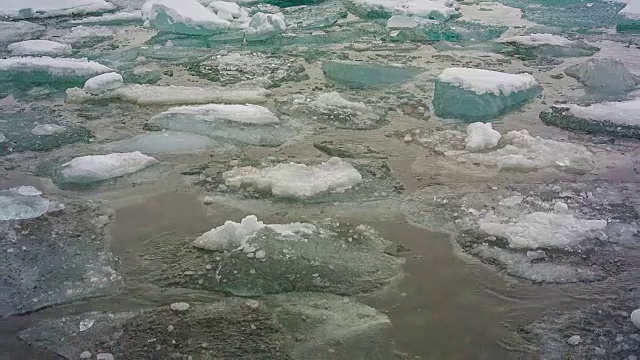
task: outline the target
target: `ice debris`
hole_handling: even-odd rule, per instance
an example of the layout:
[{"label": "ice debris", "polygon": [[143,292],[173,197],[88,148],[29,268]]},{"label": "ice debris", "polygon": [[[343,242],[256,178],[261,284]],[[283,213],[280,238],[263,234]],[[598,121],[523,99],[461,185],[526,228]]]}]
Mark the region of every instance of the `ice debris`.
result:
[{"label": "ice debris", "polygon": [[77,157],[57,168],[54,175],[54,179],[57,183],[65,185],[77,184],[78,185],[85,185],[119,177],[137,172],[157,163],[156,159],[136,151],[128,153],[115,153],[104,155],[92,155]]},{"label": "ice debris", "polygon": [[80,25],[71,29],[71,31],[63,36],[63,41],[78,46],[91,46],[105,40],[112,39],[115,33],[110,27],[100,26],[88,26]]},{"label": "ice debris", "polygon": [[330,61],[323,63],[322,68],[325,77],[333,82],[353,88],[361,89],[370,88],[380,88],[403,83],[409,80],[423,71],[422,69],[411,67],[396,66],[363,62],[347,61]]},{"label": "ice debris", "polygon": [[175,118],[194,117],[207,122],[233,122],[241,124],[250,124],[257,125],[276,124],[280,122],[277,116],[267,108],[259,105],[215,104],[205,104],[207,105],[184,106],[170,108],[158,116]]},{"label": "ice debris", "polygon": [[457,10],[459,7],[455,0],[346,0],[345,4],[349,10],[361,17],[376,18],[388,18],[394,15],[416,16],[443,21],[453,17],[460,16]]},{"label": "ice debris", "polygon": [[123,86],[123,79],[121,75],[115,72],[110,72],[93,77],[86,81],[83,87],[83,90],[91,94],[99,94],[107,91],[114,90]]},{"label": "ice debris", "polygon": [[467,136],[465,139],[465,149],[468,151],[475,152],[495,148],[502,136],[499,132],[493,129],[491,123],[486,123],[476,122],[467,126]]},{"label": "ice debris", "polygon": [[249,41],[265,39],[284,32],[287,28],[283,14],[267,14],[259,12],[254,14],[250,21],[246,30],[246,39]]},{"label": "ice debris", "polygon": [[63,56],[70,55],[72,49],[70,45],[46,40],[27,40],[8,45],[7,49],[10,51],[13,56],[43,56],[43,55],[55,57],[56,56]]},{"label": "ice debris", "polygon": [[599,49],[580,40],[570,40],[562,36],[545,33],[536,33],[536,34],[513,36],[500,39],[497,42],[514,47],[510,51],[518,55],[532,56],[563,57],[591,56],[596,53]]},{"label": "ice debris", "polygon": [[466,121],[489,120],[494,118],[522,105],[540,92],[541,88],[531,74],[511,74],[487,70],[467,68],[447,68],[437,77],[433,102],[435,113],[439,116],[445,118],[454,118]]},{"label": "ice debris", "polygon": [[213,0],[206,6],[210,9],[219,17],[225,20],[230,21],[236,21],[241,22],[246,21],[249,17],[248,12],[244,8],[240,7],[237,3],[232,2]]},{"label": "ice debris", "polygon": [[370,109],[365,103],[347,100],[340,94],[335,91],[330,93],[322,93],[316,99],[309,101],[303,96],[295,98],[290,109],[294,112],[300,111],[315,121],[328,123],[339,128],[356,129],[367,129],[376,128],[382,126],[385,120],[383,116]]},{"label": "ice debris", "polygon": [[142,16],[145,21],[145,25],[161,31],[191,35],[211,35],[221,33],[227,30],[230,26],[230,22],[220,17],[195,0],[149,0],[142,7]]},{"label": "ice debris", "polygon": [[40,196],[42,194],[39,190],[32,186],[22,186],[3,190],[0,190],[0,221],[27,219],[38,217],[44,214],[48,211],[50,204],[48,200]]},{"label": "ice debris", "polygon": [[114,5],[104,0],[57,0],[53,1],[49,0],[24,0],[14,1],[11,0],[0,3],[0,17],[17,18],[40,18],[60,16],[82,15],[90,13],[103,12],[115,9]]},{"label": "ice debris", "polygon": [[262,228],[267,228],[284,237],[294,239],[300,239],[299,234],[312,234],[317,228],[311,224],[298,222],[287,224],[265,224],[257,219],[253,214],[242,219],[240,223],[226,220],[225,224],[215,228],[201,235],[193,242],[193,246],[207,250],[218,251],[229,251],[241,248],[248,248],[250,239],[256,235]]},{"label": "ice debris", "polygon": [[0,59],[0,80],[10,80],[22,82],[28,82],[45,83],[54,81],[69,82],[73,82],[84,81],[93,76],[112,71],[109,67],[103,65],[96,62],[85,59],[55,58],[45,56],[43,57],[13,57],[5,59]]},{"label": "ice debris", "polygon": [[105,144],[101,148],[107,151],[120,152],[130,152],[139,151],[146,154],[192,154],[199,153],[211,148],[218,150],[231,150],[234,148],[230,145],[222,144],[208,137],[195,134],[167,131],[160,131],[146,133],[129,138]]},{"label": "ice debris", "polygon": [[638,78],[627,69],[622,62],[612,59],[590,59],[587,62],[568,67],[564,72],[569,76],[577,80],[585,85],[587,91],[606,95],[622,94],[634,90],[639,82]]},{"label": "ice debris", "polygon": [[280,164],[262,169],[249,166],[238,168],[228,171],[223,174],[225,185],[232,188],[251,187],[257,190],[266,192],[278,197],[289,197],[301,199],[312,197],[328,192],[343,192],[357,185],[362,182],[362,176],[352,165],[335,157],[321,164],[310,166],[296,163]]}]

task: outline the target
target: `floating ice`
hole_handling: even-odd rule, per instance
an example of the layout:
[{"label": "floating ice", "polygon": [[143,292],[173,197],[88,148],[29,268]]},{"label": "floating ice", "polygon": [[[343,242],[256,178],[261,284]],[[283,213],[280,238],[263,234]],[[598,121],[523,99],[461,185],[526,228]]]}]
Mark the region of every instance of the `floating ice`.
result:
[{"label": "floating ice", "polygon": [[262,40],[284,32],[287,28],[283,14],[265,14],[258,11],[251,19],[246,30],[247,40]]},{"label": "floating ice", "polygon": [[123,86],[123,79],[121,75],[115,72],[110,72],[93,77],[86,81],[84,85],[83,90],[91,94],[99,94],[108,91],[116,89]]},{"label": "floating ice", "polygon": [[574,104],[557,104],[552,107],[550,111],[540,113],[540,117],[545,124],[557,126],[563,129],[598,134],[602,134],[625,137],[640,138],[640,99],[620,102],[608,102],[598,103],[587,106],[582,106]]},{"label": "floating ice", "polygon": [[0,21],[0,43],[20,41],[38,38],[42,36],[46,31],[46,27],[42,25],[37,24],[26,21],[22,21],[10,22]]},{"label": "floating ice", "polygon": [[524,35],[509,37],[501,39],[498,42],[515,47],[511,51],[518,55],[533,56],[565,57],[590,56],[596,53],[600,49],[579,40],[570,40],[561,36],[550,34],[539,34]]},{"label": "floating ice", "polygon": [[58,133],[64,132],[66,129],[65,127],[54,124],[42,124],[35,126],[31,131],[32,134],[40,136],[47,135],[52,135]]},{"label": "floating ice", "polygon": [[585,85],[587,91],[599,93],[606,95],[622,94],[634,90],[638,82],[638,78],[629,71],[622,62],[612,59],[591,59],[584,63],[569,67],[564,71],[567,75],[576,79]]},{"label": "floating ice", "polygon": [[465,149],[469,151],[474,152],[495,148],[502,136],[499,132],[493,129],[491,123],[486,123],[476,122],[467,126],[467,136],[465,139]]},{"label": "floating ice", "polygon": [[264,125],[267,124],[276,124],[280,122],[276,115],[271,112],[268,108],[256,105],[240,105],[209,104],[205,105],[172,107],[158,116],[178,118],[187,117],[193,117],[203,121],[213,122],[218,121],[222,122],[226,121],[244,124]]},{"label": "floating ice", "polygon": [[459,15],[457,10],[458,6],[455,0],[346,0],[345,3],[350,11],[354,12],[357,16],[372,18],[388,18],[394,15],[410,15],[428,18],[443,21]]},{"label": "floating ice", "polygon": [[368,129],[381,126],[383,122],[383,117],[375,112],[363,103],[350,101],[344,98],[337,92],[325,93],[320,95],[314,100],[310,102],[303,101],[299,104],[294,105],[292,109],[302,106],[307,106],[314,120],[319,121],[327,122],[339,128],[358,129]]},{"label": "floating ice", "polygon": [[88,17],[70,21],[69,23],[73,25],[120,25],[128,23],[142,23],[142,15],[141,11],[137,10],[138,11],[126,11],[107,14],[104,14],[100,16]]},{"label": "floating ice", "polygon": [[56,58],[46,57],[11,57],[13,58],[0,59],[0,79],[5,81],[9,80],[21,82],[28,82],[45,83],[58,81],[63,82],[74,82],[83,81],[93,76],[112,71],[112,69],[96,62],[85,59]]},{"label": "floating ice", "polygon": [[346,61],[327,61],[321,67],[326,78],[334,82],[354,88],[378,88],[403,83],[422,72],[422,69],[409,67],[386,65],[362,62]]},{"label": "floating ice", "polygon": [[69,55],[72,50],[71,46],[67,44],[62,44],[57,42],[45,40],[28,40],[10,44],[7,48],[13,56],[26,56],[24,55],[40,56],[44,55],[51,56],[62,56]]},{"label": "floating ice", "polygon": [[104,155],[93,155],[78,157],[60,166],[55,172],[54,178],[57,183],[65,184],[76,184],[80,185],[92,183],[115,178],[134,173],[157,163],[156,159],[138,152],[132,152],[128,153],[115,153]]},{"label": "floating ice", "polygon": [[552,247],[563,247],[577,244],[586,237],[595,235],[597,232],[605,229],[607,225],[607,220],[585,220],[577,219],[572,215],[553,213],[535,212],[526,215],[520,218],[514,223],[497,223],[490,220],[480,220],[480,229],[490,235],[502,237],[507,239],[510,247],[517,249],[534,249]]},{"label": "floating ice", "polygon": [[232,188],[251,187],[257,190],[264,191],[279,197],[308,198],[328,192],[343,192],[357,185],[362,182],[362,176],[352,165],[335,157],[319,165],[311,166],[295,163],[281,164],[261,169],[253,167],[242,167],[225,172],[223,176],[226,185]]},{"label": "floating ice", "polygon": [[70,32],[63,36],[63,40],[68,43],[75,44],[79,46],[89,46],[114,37],[114,30],[104,26],[88,26],[80,25],[72,28]]},{"label": "floating ice", "polygon": [[232,2],[222,1],[215,0],[210,2],[208,6],[217,16],[225,20],[230,21],[243,21],[248,20],[248,14],[246,10],[241,7],[237,4]]},{"label": "floating ice", "polygon": [[91,13],[102,12],[114,9],[116,7],[109,2],[102,0],[11,0],[7,0],[0,3],[0,17],[19,18],[41,18],[59,16],[81,15]]},{"label": "floating ice", "polygon": [[511,74],[487,70],[467,68],[447,68],[437,78],[433,103],[436,115],[445,118],[455,118],[467,121],[484,120],[492,119],[513,109],[518,107],[538,94],[541,88],[531,74]]},{"label": "floating ice", "polygon": [[191,35],[211,35],[223,32],[230,27],[230,22],[221,18],[195,0],[150,0],[145,3],[142,8],[142,15],[146,25],[161,31],[186,34]]},{"label": "floating ice", "polygon": [[266,102],[266,96],[270,91],[259,87],[252,88],[230,87],[225,88],[219,87],[208,87],[162,86],[133,84],[124,86],[111,92],[93,96],[80,89],[76,88],[68,89],[66,95],[66,101],[78,103],[109,99],[117,99],[142,105],[170,105],[193,104],[220,103],[233,104],[262,103]]},{"label": "floating ice", "polygon": [[489,153],[471,153],[462,155],[457,158],[458,162],[472,163],[487,166],[496,167],[501,170],[530,171],[548,168],[555,168],[562,171],[582,173],[592,170],[594,166],[593,155],[583,146],[566,142],[562,142],[530,136],[526,130],[512,131],[504,135],[501,140],[503,147]]},{"label": "floating ice", "polygon": [[0,190],[0,221],[27,219],[38,217],[46,213],[49,208],[49,200],[40,196],[42,193],[33,187],[29,186],[19,186],[21,187],[12,188],[5,190]]},{"label": "floating ice", "polygon": [[167,131],[160,132],[151,132],[135,136],[131,138],[104,144],[102,148],[107,151],[122,152],[128,152],[139,151],[146,154],[193,154],[202,152],[210,148],[216,148],[216,150],[223,150],[232,149],[231,145],[222,144],[208,137],[195,134]]},{"label": "floating ice", "polygon": [[636,0],[632,0],[619,12],[617,22],[617,31],[630,31],[635,32],[640,31],[640,3]]},{"label": "floating ice", "polygon": [[244,247],[250,246],[248,241],[262,229],[267,228],[284,237],[289,237],[293,239],[299,239],[299,234],[312,234],[317,228],[311,224],[298,222],[287,224],[265,224],[257,219],[253,214],[242,219],[240,223],[226,220],[225,224],[215,228],[201,235],[193,242],[193,246],[207,250],[218,251],[229,251]]}]

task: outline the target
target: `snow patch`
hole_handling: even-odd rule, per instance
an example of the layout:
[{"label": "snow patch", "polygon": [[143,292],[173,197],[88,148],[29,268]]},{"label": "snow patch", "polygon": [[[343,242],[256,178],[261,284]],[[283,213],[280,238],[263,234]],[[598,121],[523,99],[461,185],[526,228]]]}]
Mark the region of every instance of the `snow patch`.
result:
[{"label": "snow patch", "polygon": [[508,96],[516,92],[525,91],[533,88],[539,86],[534,77],[529,74],[510,74],[501,72],[479,69],[454,67],[445,69],[437,78],[439,81],[453,85],[475,93],[478,95],[491,94],[498,96]]},{"label": "snow patch", "polygon": [[65,182],[87,183],[106,180],[119,177],[139,171],[152,165],[158,162],[156,159],[136,151],[127,153],[115,153],[104,155],[92,155],[77,157],[60,166],[59,173]]}]

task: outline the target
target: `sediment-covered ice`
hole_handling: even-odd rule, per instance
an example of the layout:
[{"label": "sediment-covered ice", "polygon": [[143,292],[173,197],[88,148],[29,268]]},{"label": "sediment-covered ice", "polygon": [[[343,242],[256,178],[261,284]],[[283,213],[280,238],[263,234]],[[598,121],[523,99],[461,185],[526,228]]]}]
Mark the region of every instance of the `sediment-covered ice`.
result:
[{"label": "sediment-covered ice", "polygon": [[244,124],[252,124],[256,125],[275,124],[280,122],[277,116],[271,112],[268,108],[259,105],[215,104],[207,104],[205,105],[189,106],[173,107],[162,113],[161,116],[168,117],[194,117],[204,121],[226,121]]},{"label": "sediment-covered ice", "polygon": [[40,82],[44,83],[54,81],[65,81],[74,82],[104,73],[113,71],[110,68],[96,62],[85,59],[56,58],[46,57],[15,57],[4,59],[0,59],[0,79],[7,80],[12,80],[22,82]]},{"label": "sediment-covered ice", "polygon": [[39,190],[32,186],[21,186],[0,191],[0,221],[27,219],[38,217],[46,213],[49,208],[49,201],[39,195],[43,194]]},{"label": "sediment-covered ice", "polygon": [[378,18],[388,18],[394,15],[418,16],[443,21],[459,15],[458,10],[458,6],[455,0],[347,0],[346,4],[349,9],[356,14],[363,17]]},{"label": "sediment-covered ice", "polygon": [[86,81],[83,87],[83,90],[91,94],[99,94],[108,91],[114,90],[123,86],[123,79],[121,75],[115,72],[110,72],[93,77]]},{"label": "sediment-covered ice", "polygon": [[19,18],[42,18],[49,17],[79,15],[107,11],[115,9],[115,5],[103,0],[5,0],[0,3],[0,17]]},{"label": "sediment-covered ice", "polygon": [[47,40],[27,40],[8,45],[7,49],[10,51],[13,56],[43,56],[43,55],[55,57],[56,56],[63,56],[71,54],[72,49],[70,45]]},{"label": "sediment-covered ice", "polygon": [[537,95],[540,91],[540,86],[530,74],[511,74],[488,70],[456,67],[446,69],[437,77],[433,103],[436,115],[446,118],[455,118],[467,121],[478,120],[489,120],[521,105]]},{"label": "sediment-covered ice", "polygon": [[191,35],[211,35],[223,32],[230,27],[230,22],[218,16],[214,13],[195,0],[150,0],[145,3],[142,8],[142,15],[146,25],[161,31],[186,34]]},{"label": "sediment-covered ice", "polygon": [[137,10],[135,11],[125,11],[107,14],[104,14],[100,16],[96,16],[88,17],[70,21],[69,23],[73,25],[118,25],[126,23],[134,22],[138,22],[142,23],[142,15],[141,11]]},{"label": "sediment-covered ice", "polygon": [[122,87],[113,91],[94,96],[78,88],[67,89],[66,96],[66,102],[78,103],[109,99],[115,99],[135,103],[142,105],[172,105],[218,103],[231,104],[264,103],[269,91],[263,88],[214,87],[163,86],[131,84]]},{"label": "sediment-covered ice", "polygon": [[467,136],[465,139],[465,149],[469,151],[474,152],[495,148],[502,136],[499,132],[493,129],[491,123],[486,123],[476,122],[478,123],[473,123],[467,126]]},{"label": "sediment-covered ice", "polygon": [[577,80],[585,85],[587,91],[607,95],[612,95],[625,93],[634,90],[639,82],[637,77],[628,70],[621,61],[611,59],[590,59],[587,62],[568,67],[564,72],[569,76]]},{"label": "sediment-covered ice", "polygon": [[335,157],[319,165],[308,165],[295,163],[281,164],[265,168],[245,167],[238,168],[225,172],[223,176],[226,186],[233,188],[251,187],[259,191],[264,191],[280,197],[307,198],[330,192],[343,192],[357,185],[362,182],[362,176],[352,165]]},{"label": "sediment-covered ice", "polygon": [[115,178],[134,173],[157,163],[156,159],[138,152],[131,152],[129,153],[115,153],[104,155],[92,155],[77,157],[68,162],[61,165],[56,171],[55,175],[57,182],[65,184],[87,184]]},{"label": "sediment-covered ice", "polygon": [[8,21],[10,22],[0,21],[0,43],[14,42],[39,38],[47,31],[45,26],[26,21]]},{"label": "sediment-covered ice", "polygon": [[257,219],[256,215],[251,215],[244,218],[238,223],[231,221],[226,221],[225,224],[215,228],[199,236],[193,243],[194,247],[215,251],[229,251],[237,249],[241,247],[249,246],[248,241],[262,229],[267,228],[285,237],[297,238],[299,234],[311,234],[317,229],[313,224],[299,222],[287,224],[265,224]]},{"label": "sediment-covered ice", "polygon": [[578,219],[570,214],[564,214],[541,212],[534,212],[521,217],[514,222],[504,223],[481,219],[479,223],[481,230],[490,235],[506,238],[510,247],[517,249],[532,249],[569,246],[577,244],[586,237],[597,235],[597,231],[603,231],[607,225],[607,220],[586,220]]}]

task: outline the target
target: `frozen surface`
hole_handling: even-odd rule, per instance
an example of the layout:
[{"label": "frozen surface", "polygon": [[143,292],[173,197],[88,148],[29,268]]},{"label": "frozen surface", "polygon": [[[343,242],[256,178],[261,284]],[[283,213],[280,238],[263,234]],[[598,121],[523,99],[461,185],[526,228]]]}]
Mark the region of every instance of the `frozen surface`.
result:
[{"label": "frozen surface", "polygon": [[90,13],[101,12],[111,10],[116,7],[109,2],[102,0],[4,0],[0,5],[0,17],[19,18],[38,18],[60,16],[80,15]]},{"label": "frozen surface", "polygon": [[98,94],[107,91],[113,90],[123,86],[123,79],[121,75],[115,72],[110,72],[93,77],[86,81],[84,85],[83,90],[91,94]]},{"label": "frozen surface", "polygon": [[75,158],[59,167],[56,171],[55,176],[58,182],[66,184],[87,184],[119,177],[139,171],[157,163],[156,159],[136,151],[128,153],[115,153],[104,155],[90,155]]},{"label": "frozen surface", "polygon": [[223,174],[226,185],[232,188],[250,187],[273,194],[274,196],[298,198],[308,198],[328,192],[343,192],[357,185],[362,182],[362,175],[350,164],[334,157],[322,164],[309,166],[304,164],[291,163],[287,164],[281,164],[261,169],[253,167],[243,167],[228,171]]},{"label": "frozen surface", "polygon": [[156,29],[162,31],[195,35],[210,35],[223,32],[230,26],[230,22],[221,18],[211,11],[195,0],[150,0],[143,5],[142,10],[142,15],[146,25]]},{"label": "frozen surface", "polygon": [[517,249],[534,249],[552,247],[561,247],[579,244],[581,240],[589,236],[597,235],[597,231],[601,231],[605,229],[607,225],[607,220],[587,220],[577,219],[572,215],[553,213],[539,212],[535,212],[526,215],[520,218],[513,223],[499,223],[488,220],[480,220],[480,230],[490,235],[502,237],[507,239],[510,247]]},{"label": "frozen surface", "polygon": [[474,152],[495,148],[502,136],[499,132],[493,129],[491,123],[486,123],[476,122],[478,123],[473,123],[467,126],[467,136],[465,139],[465,149],[469,151]]},{"label": "frozen surface", "polygon": [[437,77],[437,81],[459,87],[465,90],[471,91],[478,95],[491,94],[498,96],[508,96],[514,93],[529,90],[539,86],[534,77],[529,74],[511,74],[488,70],[456,67],[446,69]]},{"label": "frozen surface", "polygon": [[225,121],[234,122],[242,124],[252,124],[256,125],[275,124],[280,122],[276,115],[271,112],[268,108],[257,105],[248,105],[206,104],[208,105],[172,107],[160,115],[167,117],[176,116],[189,116],[196,117],[200,120],[207,121]]},{"label": "frozen surface", "polygon": [[0,190],[0,221],[27,219],[38,217],[46,213],[49,208],[49,200],[39,196],[42,194],[37,189],[30,186],[22,186],[3,190]]},{"label": "frozen surface", "polygon": [[611,59],[592,59],[584,63],[575,65],[565,69],[565,74],[574,78],[584,84],[587,90],[591,92],[601,93],[605,95],[626,93],[635,89],[637,85],[638,81],[637,77],[628,70],[621,61]]},{"label": "frozen surface", "polygon": [[226,220],[225,224],[215,228],[199,236],[193,243],[194,246],[203,249],[217,251],[229,251],[250,246],[248,242],[260,230],[264,228],[268,228],[281,236],[300,240],[299,234],[311,234],[317,229],[314,225],[306,223],[274,224],[265,224],[257,219],[253,214],[242,219],[240,223]]},{"label": "frozen surface", "polygon": [[131,84],[122,87],[114,91],[98,96],[93,96],[80,89],[71,88],[67,90],[67,102],[88,102],[97,100],[112,99],[117,99],[142,105],[170,105],[193,104],[220,103],[235,104],[258,103],[262,103],[266,101],[266,96],[269,92],[262,88],[233,88],[211,87],[164,86]]},{"label": "frozen surface", "polygon": [[55,57],[56,56],[62,56],[69,55],[72,49],[70,45],[46,40],[28,40],[10,44],[7,48],[13,56],[26,56],[24,55],[39,56],[46,55]]},{"label": "frozen surface", "polygon": [[[0,78],[4,79],[8,78],[22,81],[37,80],[45,75],[51,78],[63,80],[71,78],[87,78],[104,73],[112,71],[110,68],[96,62],[85,59],[54,58],[46,57],[15,57],[4,59],[0,59]],[[48,78],[42,78],[43,82]]]}]

